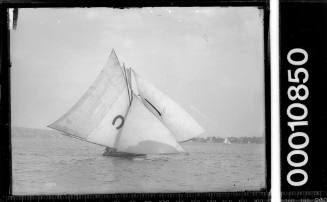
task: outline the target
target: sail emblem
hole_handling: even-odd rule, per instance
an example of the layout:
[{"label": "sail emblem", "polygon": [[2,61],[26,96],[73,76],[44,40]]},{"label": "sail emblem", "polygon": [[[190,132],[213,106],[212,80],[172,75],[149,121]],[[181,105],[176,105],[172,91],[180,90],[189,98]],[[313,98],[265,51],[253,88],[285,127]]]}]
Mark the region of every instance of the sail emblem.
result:
[{"label": "sail emblem", "polygon": [[116,127],[116,129],[120,129],[124,124],[124,117],[121,115],[117,115],[113,120],[112,125],[116,125],[115,124],[118,119],[121,119],[121,123]]}]

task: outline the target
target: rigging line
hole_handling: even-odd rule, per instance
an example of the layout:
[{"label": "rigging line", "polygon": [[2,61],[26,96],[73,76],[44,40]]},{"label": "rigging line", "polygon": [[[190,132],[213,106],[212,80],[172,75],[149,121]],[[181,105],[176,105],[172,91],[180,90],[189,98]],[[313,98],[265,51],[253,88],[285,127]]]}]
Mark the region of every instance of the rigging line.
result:
[{"label": "rigging line", "polygon": [[122,67],[121,65],[122,72],[125,79],[126,84],[127,88],[128,95],[130,103],[131,103],[131,94],[130,93],[128,81],[126,71],[126,70],[124,63]]},{"label": "rigging line", "polygon": [[129,99],[130,105],[132,100],[132,95],[130,91],[130,87],[131,88],[129,83],[128,80],[128,73],[126,68],[124,65],[125,77],[127,88],[127,90],[129,95]]},{"label": "rigging line", "polygon": [[130,80],[130,78],[129,69],[125,67],[126,74],[126,78],[128,85],[128,89],[130,96],[131,94],[130,101],[130,106],[131,104],[133,99],[132,86]]},{"label": "rigging line", "polygon": [[127,68],[127,77],[129,85],[130,95],[131,93],[131,98],[130,105],[133,100],[133,96],[132,81],[131,68]]},{"label": "rigging line", "polygon": [[129,101],[129,105],[131,105],[132,104],[133,96],[131,89],[132,88],[130,82],[129,83],[128,68],[127,70],[125,66],[124,65],[126,76],[126,81],[128,89],[127,88],[128,92],[129,96],[130,94]]},{"label": "rigging line", "polygon": [[[123,127],[125,126],[123,124],[122,128],[120,128],[118,133],[115,138],[114,145],[113,149],[114,148],[118,148],[118,143],[120,139]],[[130,105],[129,105],[126,113],[124,117],[125,117],[125,122],[126,120],[131,107],[131,103],[130,101]],[[133,98],[133,93],[132,96]]]}]

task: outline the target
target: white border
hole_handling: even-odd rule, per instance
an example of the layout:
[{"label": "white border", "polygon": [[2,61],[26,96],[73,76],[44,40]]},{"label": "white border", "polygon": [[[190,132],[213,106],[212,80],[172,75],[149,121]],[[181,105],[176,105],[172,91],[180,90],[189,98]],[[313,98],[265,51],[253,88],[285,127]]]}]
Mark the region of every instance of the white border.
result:
[{"label": "white border", "polygon": [[280,158],[280,126],[279,119],[280,121],[279,104],[279,0],[270,0],[270,43],[271,47],[270,51],[271,65],[271,202],[281,202],[281,189]]}]

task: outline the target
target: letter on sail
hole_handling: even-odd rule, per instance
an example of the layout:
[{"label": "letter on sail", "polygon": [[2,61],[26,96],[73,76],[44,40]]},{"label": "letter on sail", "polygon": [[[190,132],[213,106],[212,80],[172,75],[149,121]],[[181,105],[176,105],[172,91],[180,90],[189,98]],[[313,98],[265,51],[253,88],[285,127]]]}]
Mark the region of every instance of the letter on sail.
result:
[{"label": "letter on sail", "polygon": [[166,128],[160,120],[145,107],[141,101],[137,96],[133,95],[133,101],[129,110],[128,115],[126,119],[125,124],[121,132],[118,136],[116,145],[117,151],[122,152],[138,154],[153,154],[176,153],[184,151],[180,145],[177,142],[175,138],[171,133],[169,129]]},{"label": "letter on sail", "polygon": [[92,85],[74,106],[69,111],[56,121],[49,126],[49,127],[79,138],[104,146],[113,147],[118,133],[124,123],[129,106],[129,95],[123,70],[120,65],[117,57],[113,49],[105,66]]},{"label": "letter on sail", "polygon": [[146,81],[138,75],[133,70],[133,75],[134,75],[137,86],[138,91],[143,100],[144,105],[158,117],[159,117],[164,124],[175,136],[178,142],[181,142],[189,140],[195,137],[204,132],[204,129],[183,109],[176,103],[166,95],[158,90],[153,85]]}]

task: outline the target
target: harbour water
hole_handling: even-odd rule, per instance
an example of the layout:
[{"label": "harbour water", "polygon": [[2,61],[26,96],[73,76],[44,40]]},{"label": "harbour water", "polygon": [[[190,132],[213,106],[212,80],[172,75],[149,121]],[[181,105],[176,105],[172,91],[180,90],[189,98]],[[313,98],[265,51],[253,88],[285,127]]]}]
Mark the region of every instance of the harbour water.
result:
[{"label": "harbour water", "polygon": [[264,144],[233,144],[188,142],[181,144],[189,154],[160,155],[143,158],[129,159],[101,156],[105,148],[65,136],[53,131],[16,128],[12,130],[12,159],[13,181],[13,191],[14,195],[45,194],[76,194],[99,193],[154,192],[204,192],[258,190],[265,187],[265,179],[266,173]]}]

